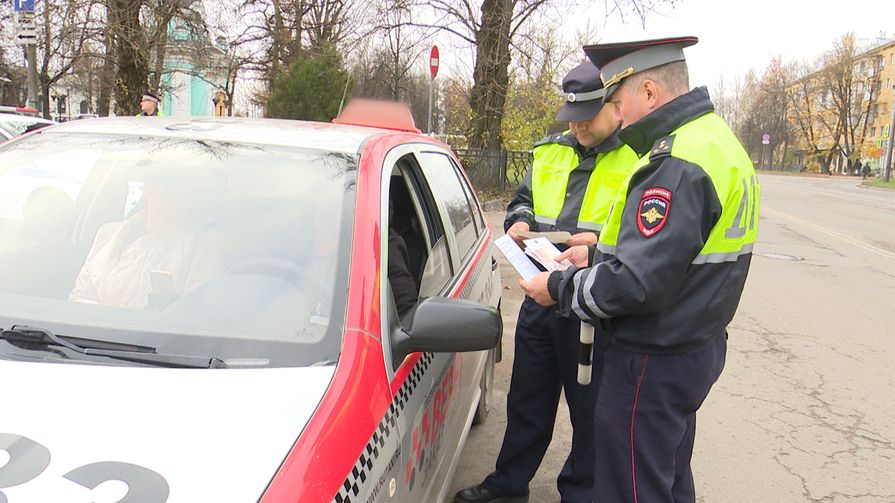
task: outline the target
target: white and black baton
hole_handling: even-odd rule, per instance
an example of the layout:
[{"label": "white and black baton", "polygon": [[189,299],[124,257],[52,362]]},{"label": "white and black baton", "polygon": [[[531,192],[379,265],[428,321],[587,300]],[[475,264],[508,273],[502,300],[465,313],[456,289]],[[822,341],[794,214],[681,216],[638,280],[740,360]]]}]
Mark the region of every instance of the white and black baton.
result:
[{"label": "white and black baton", "polygon": [[582,321],[580,324],[580,329],[578,367],[578,375],[577,382],[583,385],[587,385],[591,383],[592,373],[593,345],[594,344],[595,332],[594,326],[589,323]]}]

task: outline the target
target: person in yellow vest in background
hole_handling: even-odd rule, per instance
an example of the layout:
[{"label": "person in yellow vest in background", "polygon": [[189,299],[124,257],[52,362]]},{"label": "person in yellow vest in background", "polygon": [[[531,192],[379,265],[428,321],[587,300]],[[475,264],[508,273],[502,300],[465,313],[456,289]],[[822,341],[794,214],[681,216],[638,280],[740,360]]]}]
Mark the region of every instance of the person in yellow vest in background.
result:
[{"label": "person in yellow vest in background", "polygon": [[140,103],[141,111],[137,116],[161,116],[165,115],[159,110],[159,98],[151,92],[147,91],[144,92]]},{"label": "person in yellow vest in background", "polygon": [[[515,353],[507,407],[507,425],[495,470],[481,484],[459,491],[455,497],[456,503],[519,502],[528,501],[529,483],[537,471],[551,440],[560,395],[563,390],[569,407],[573,431],[571,451],[558,477],[557,486],[564,503],[588,503],[592,502],[593,460],[593,412],[598,382],[583,386],[577,382],[580,323],[575,316],[560,316],[555,308],[541,306],[526,297],[520,309],[515,336]],[[562,81],[565,103],[555,119],[569,122],[569,132],[549,136],[535,145],[533,165],[509,205],[504,225],[507,234],[522,245],[521,231],[569,231],[573,236],[567,244],[595,244],[608,216],[611,203],[637,156],[616,137],[620,123],[612,106],[603,104],[604,91],[597,67],[588,62],[573,68]]]},{"label": "person in yellow vest in background", "polygon": [[561,254],[580,267],[520,282],[526,293],[544,306],[558,304],[560,312],[574,311],[581,319],[596,322],[599,334],[611,340],[605,351],[595,412],[595,458],[594,501],[614,502],[696,502],[690,462],[695,439],[696,413],[724,368],[727,344],[727,327],[735,313],[744,287],[757,234],[760,189],[751,160],[727,124],[715,113],[705,86],[691,90],[683,49],[698,42],[694,36],[589,46],[583,50],[600,69],[608,103],[619,113],[623,127],[619,135],[640,157],[619,192],[596,248],[602,253],[596,267],[587,247],[574,247]]}]

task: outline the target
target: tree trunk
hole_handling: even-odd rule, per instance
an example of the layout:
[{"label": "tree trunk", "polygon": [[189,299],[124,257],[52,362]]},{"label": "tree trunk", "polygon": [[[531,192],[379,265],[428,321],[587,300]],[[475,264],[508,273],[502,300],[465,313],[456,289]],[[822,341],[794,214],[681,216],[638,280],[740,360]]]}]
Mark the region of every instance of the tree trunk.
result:
[{"label": "tree trunk", "polygon": [[105,49],[105,53],[99,73],[98,81],[97,98],[95,112],[99,117],[108,116],[110,112],[110,103],[115,74],[115,56],[114,43],[110,26],[114,26],[117,21],[113,16],[112,10],[108,10],[108,21],[104,31],[103,37]]},{"label": "tree trunk", "polygon": [[[164,70],[165,60],[167,56],[168,40],[167,28],[163,32],[159,33],[159,39],[155,49],[155,59],[153,71],[149,79],[149,89],[153,92],[160,92],[161,90],[160,86]],[[168,23],[170,23],[171,18],[167,18],[164,26],[167,27]]]},{"label": "tree trunk", "polygon": [[510,29],[514,3],[510,0],[485,0],[482,5],[482,23],[477,35],[477,49],[474,73],[474,83],[470,97],[470,104],[472,118],[468,135],[470,148],[501,149],[501,128],[508,84],[508,68],[510,61]]},{"label": "tree trunk", "polygon": [[40,100],[42,103],[41,108],[43,111],[43,117],[50,120],[52,111],[50,107],[50,98],[49,94],[50,90],[50,85],[45,78],[39,78],[39,86],[41,95]]},{"label": "tree trunk", "polygon": [[118,26],[112,25],[117,67],[114,92],[116,115],[134,115],[140,112],[139,102],[141,94],[146,86],[149,72],[144,32],[141,25],[139,16],[143,0],[109,0],[108,4],[110,15],[119,21]]}]

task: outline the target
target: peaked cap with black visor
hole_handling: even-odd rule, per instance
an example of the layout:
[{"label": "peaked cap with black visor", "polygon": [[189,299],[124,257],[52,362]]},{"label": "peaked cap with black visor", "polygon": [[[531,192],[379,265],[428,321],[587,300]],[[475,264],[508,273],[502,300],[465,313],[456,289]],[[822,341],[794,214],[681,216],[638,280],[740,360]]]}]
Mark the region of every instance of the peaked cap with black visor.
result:
[{"label": "peaked cap with black visor", "polygon": [[698,43],[697,37],[687,36],[638,41],[590,45],[583,47],[584,52],[596,67],[600,68],[600,77],[605,89],[604,101],[609,101],[611,96],[625,78],[640,72],[666,64],[685,60],[683,49]]},{"label": "peaked cap with black visor", "polygon": [[598,114],[603,106],[604,90],[599,71],[591,62],[585,62],[570,70],[563,80],[562,87],[565,98],[565,102],[555,119],[559,121],[577,122],[590,120]]}]

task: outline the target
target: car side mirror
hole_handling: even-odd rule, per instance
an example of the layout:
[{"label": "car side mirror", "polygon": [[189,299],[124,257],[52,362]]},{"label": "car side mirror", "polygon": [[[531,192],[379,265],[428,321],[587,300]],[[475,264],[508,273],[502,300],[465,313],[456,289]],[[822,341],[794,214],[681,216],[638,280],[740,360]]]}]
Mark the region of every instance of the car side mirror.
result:
[{"label": "car side mirror", "polygon": [[430,297],[421,301],[412,313],[412,318],[408,316],[410,326],[407,330],[396,323],[391,333],[393,362],[399,363],[409,354],[415,352],[462,352],[488,350],[494,348],[500,340],[503,325],[501,317],[497,309],[487,305],[467,300],[441,297]]}]

